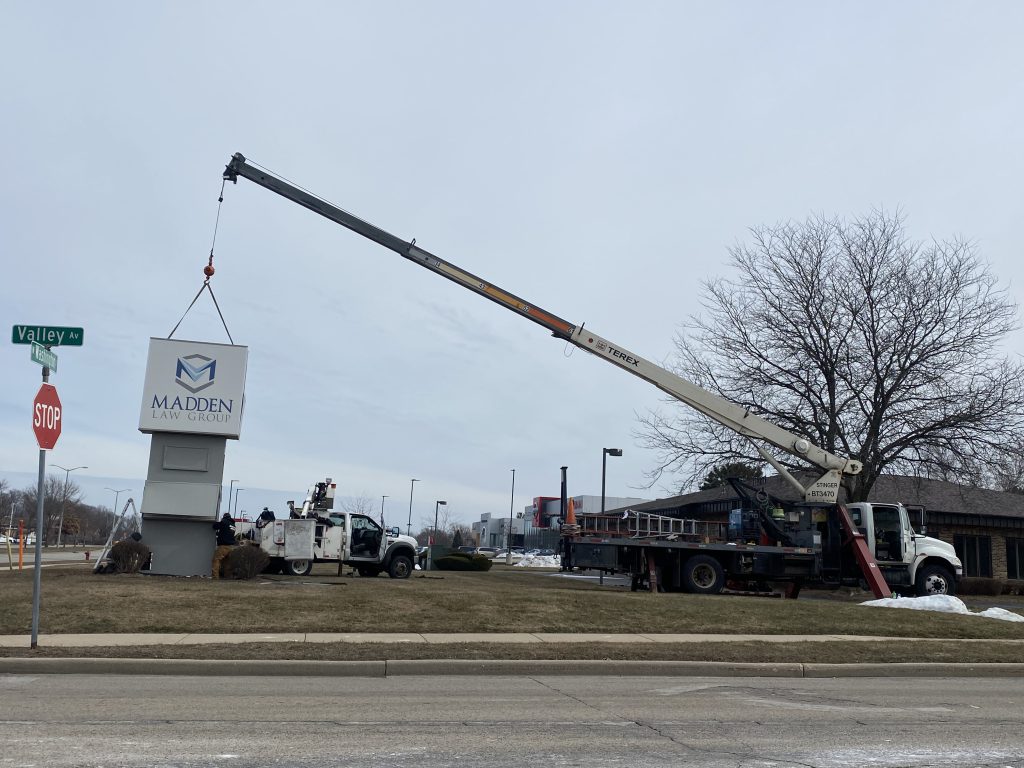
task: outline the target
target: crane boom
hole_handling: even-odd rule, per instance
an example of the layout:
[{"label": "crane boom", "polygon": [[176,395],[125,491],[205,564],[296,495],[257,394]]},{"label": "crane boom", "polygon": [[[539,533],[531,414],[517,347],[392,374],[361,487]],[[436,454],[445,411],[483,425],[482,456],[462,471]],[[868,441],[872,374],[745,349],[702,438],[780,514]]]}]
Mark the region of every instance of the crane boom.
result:
[{"label": "crane boom", "polygon": [[[560,318],[417,246],[415,240],[405,241],[250,163],[243,155],[235,153],[224,171],[224,178],[234,183],[243,177],[367,238],[428,269],[523,316],[549,330],[552,334],[613,364],[644,380],[710,418],[752,441],[759,453],[809,501],[831,503],[836,501],[842,476],[859,474],[862,464],[856,460],[839,457],[719,396],[712,393],[621,346]],[[825,470],[824,475],[805,487],[758,443],[765,442]]]}]

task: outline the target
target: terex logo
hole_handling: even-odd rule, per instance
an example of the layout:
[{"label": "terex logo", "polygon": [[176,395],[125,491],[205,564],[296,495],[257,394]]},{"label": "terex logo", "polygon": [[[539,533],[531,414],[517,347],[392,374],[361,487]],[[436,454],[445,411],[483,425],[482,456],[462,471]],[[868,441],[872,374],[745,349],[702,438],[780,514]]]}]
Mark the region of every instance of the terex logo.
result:
[{"label": "terex logo", "polygon": [[186,356],[177,360],[176,373],[176,382],[181,386],[193,394],[201,391],[213,385],[216,372],[216,360],[197,354]]},{"label": "terex logo", "polygon": [[609,351],[611,355],[637,367],[639,366],[639,360],[621,351],[609,346]]}]

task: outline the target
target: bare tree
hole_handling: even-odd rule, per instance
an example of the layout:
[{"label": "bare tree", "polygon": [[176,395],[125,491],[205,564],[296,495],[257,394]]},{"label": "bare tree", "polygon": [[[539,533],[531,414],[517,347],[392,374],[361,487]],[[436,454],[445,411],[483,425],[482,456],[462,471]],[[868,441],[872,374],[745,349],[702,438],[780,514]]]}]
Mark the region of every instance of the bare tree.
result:
[{"label": "bare tree", "polygon": [[[448,544],[451,540],[458,524],[454,520],[454,515],[449,505],[441,505],[436,508],[437,512],[436,544]],[[426,516],[420,519],[422,528],[429,539],[430,532],[434,530],[434,525],[435,521],[433,516]]]},{"label": "bare tree", "polygon": [[[850,499],[864,500],[881,473],[888,471],[973,482],[994,477],[1024,435],[1024,367],[999,356],[998,345],[1018,325],[1017,308],[965,240],[914,242],[906,235],[902,216],[877,211],[854,221],[823,217],[751,230],[751,241],[730,250],[735,277],[711,280],[703,285],[704,314],[692,317],[676,339],[675,372],[832,452],[862,461],[863,473],[847,483]],[[640,439],[660,453],[660,464],[650,473],[653,482],[667,472],[682,476],[681,487],[690,487],[722,461],[764,464],[748,443],[734,433],[682,406],[671,413],[650,413],[641,418]],[[803,468],[792,456],[782,456],[782,463],[797,470]]]},{"label": "bare tree", "polygon": [[373,517],[375,505],[372,500],[364,495],[357,497],[347,497],[341,500],[341,506],[344,511],[350,514],[358,514]]}]

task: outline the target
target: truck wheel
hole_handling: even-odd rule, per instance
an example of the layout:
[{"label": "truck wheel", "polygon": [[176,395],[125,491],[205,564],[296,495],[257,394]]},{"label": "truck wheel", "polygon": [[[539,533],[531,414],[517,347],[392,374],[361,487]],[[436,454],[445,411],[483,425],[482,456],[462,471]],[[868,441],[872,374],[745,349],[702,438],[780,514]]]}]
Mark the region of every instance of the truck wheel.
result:
[{"label": "truck wheel", "polygon": [[364,566],[360,566],[356,569],[360,577],[368,578],[377,577],[380,573],[380,569],[375,567]]},{"label": "truck wheel", "polygon": [[719,594],[724,587],[725,579],[724,571],[721,565],[715,558],[705,555],[695,555],[687,560],[683,569],[683,585],[687,592],[698,594]]},{"label": "truck wheel", "polygon": [[916,594],[920,596],[939,595],[955,595],[955,583],[953,578],[945,568],[937,565],[930,565],[924,567],[917,572],[915,583]]},{"label": "truck wheel", "polygon": [[413,570],[413,565],[411,559],[405,555],[398,555],[392,558],[388,570],[389,576],[394,579],[404,579],[409,578]]},{"label": "truck wheel", "polygon": [[309,575],[312,569],[312,560],[292,560],[285,563],[285,573],[289,575],[298,576],[305,576]]}]

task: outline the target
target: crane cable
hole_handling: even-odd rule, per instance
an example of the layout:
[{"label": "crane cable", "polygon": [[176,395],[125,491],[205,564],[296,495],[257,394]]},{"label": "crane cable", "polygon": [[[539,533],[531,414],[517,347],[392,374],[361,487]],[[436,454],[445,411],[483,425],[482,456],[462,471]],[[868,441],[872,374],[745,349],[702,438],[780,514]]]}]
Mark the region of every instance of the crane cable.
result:
[{"label": "crane cable", "polygon": [[209,291],[210,295],[231,344],[234,342],[211,286],[210,281],[216,271],[213,265],[214,255],[214,250],[217,234],[226,180],[222,180],[222,185],[218,199],[218,204],[211,246],[207,264],[203,270],[205,277],[203,284],[182,316],[166,338],[171,339],[186,316],[204,291]]}]

